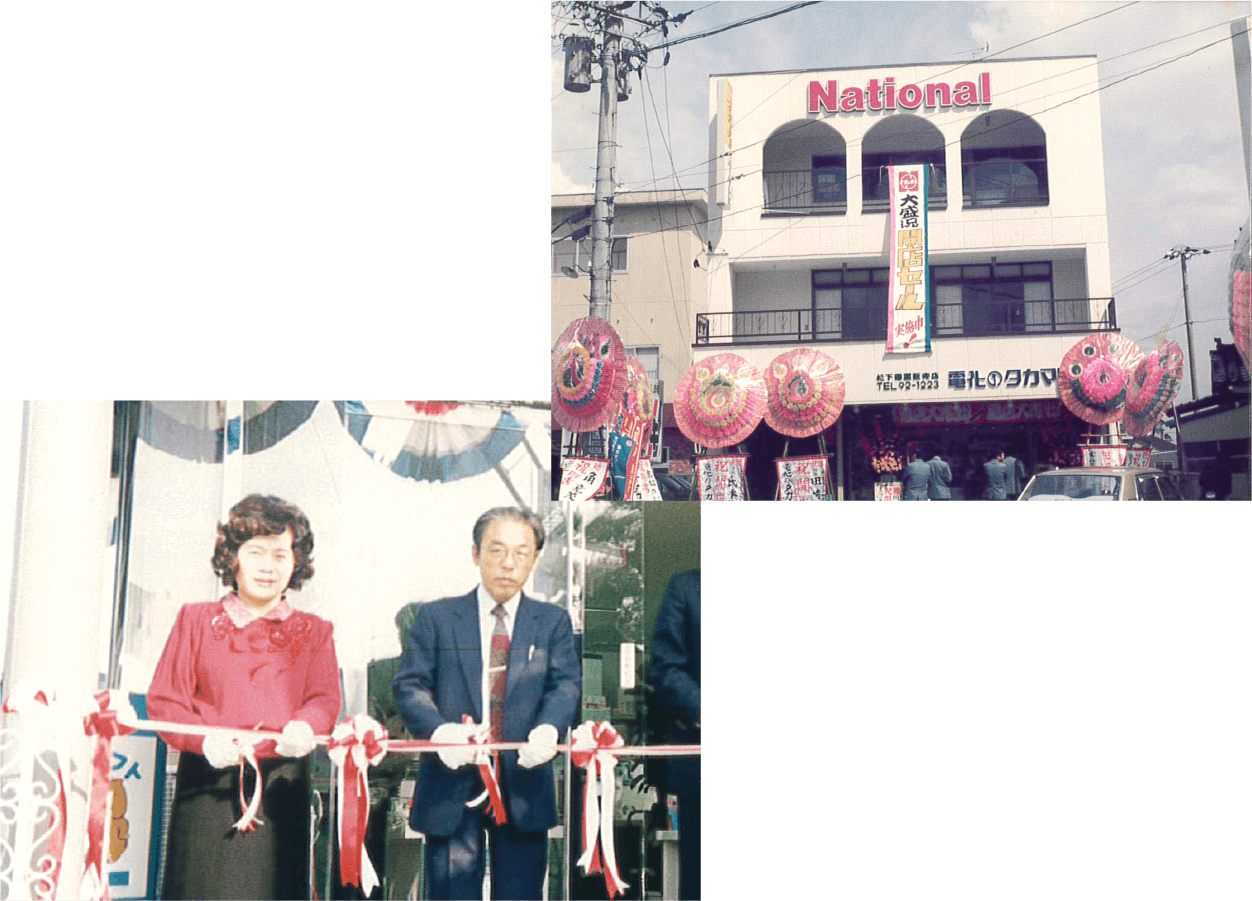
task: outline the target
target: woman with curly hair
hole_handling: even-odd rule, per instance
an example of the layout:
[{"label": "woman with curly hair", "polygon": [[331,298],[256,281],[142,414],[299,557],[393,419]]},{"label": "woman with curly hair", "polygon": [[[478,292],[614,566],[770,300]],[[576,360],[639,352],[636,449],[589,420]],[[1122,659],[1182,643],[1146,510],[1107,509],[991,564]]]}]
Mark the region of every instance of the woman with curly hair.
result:
[{"label": "woman with curly hair", "polygon": [[[186,605],[180,610],[148,690],[147,707],[152,719],[199,725],[280,732],[283,739],[247,742],[247,736],[162,734],[168,745],[180,751],[162,898],[308,898],[309,798],[308,758],[315,733],[329,733],[340,713],[341,691],[331,622],[289,606],[285,591],[298,588],[312,576],[313,536],[308,519],[296,506],[276,497],[251,494],[235,505],[218,533],[211,565],[230,591],[221,600]],[[257,758],[263,790],[258,827],[244,832],[233,827],[241,816],[240,799],[253,797],[255,772],[244,762],[249,745]]]}]

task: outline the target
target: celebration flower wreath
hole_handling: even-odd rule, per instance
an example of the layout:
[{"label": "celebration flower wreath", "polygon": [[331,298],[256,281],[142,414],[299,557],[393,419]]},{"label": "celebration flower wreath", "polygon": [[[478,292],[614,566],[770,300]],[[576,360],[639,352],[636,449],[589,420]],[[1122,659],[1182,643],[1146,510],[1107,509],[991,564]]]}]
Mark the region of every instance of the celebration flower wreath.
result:
[{"label": "celebration flower wreath", "polygon": [[776,432],[793,437],[808,437],[824,430],[837,420],[842,410],[845,396],[845,383],[841,369],[835,361],[823,352],[808,348],[795,348],[779,355],[765,368],[765,378],[767,397],[766,421]]},{"label": "celebration flower wreath", "polygon": [[1176,341],[1166,340],[1136,366],[1131,378],[1123,422],[1128,434],[1134,437],[1143,437],[1151,434],[1156,424],[1177,392],[1181,382],[1183,359],[1182,349]]},{"label": "celebration flower wreath", "polygon": [[874,472],[878,474],[896,473],[904,469],[905,463],[899,444],[898,430],[888,435],[884,433],[879,420],[875,419],[873,423],[873,441],[868,435],[862,434],[862,446],[869,458]]},{"label": "celebration flower wreath", "polygon": [[594,317],[587,317],[569,324],[552,349],[552,392],[553,416],[562,427],[572,431],[590,431],[605,425],[614,413],[621,399],[620,391],[625,379],[626,359],[624,347],[616,332],[608,322]]}]

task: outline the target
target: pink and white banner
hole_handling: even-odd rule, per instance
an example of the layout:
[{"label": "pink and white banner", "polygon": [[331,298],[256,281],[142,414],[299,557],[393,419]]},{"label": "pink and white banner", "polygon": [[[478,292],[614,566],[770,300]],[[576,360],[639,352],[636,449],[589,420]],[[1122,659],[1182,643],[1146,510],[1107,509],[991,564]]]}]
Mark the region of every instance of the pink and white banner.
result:
[{"label": "pink and white banner", "polygon": [[927,208],[928,166],[924,164],[888,167],[890,191],[890,255],[888,313],[887,354],[911,354],[924,353],[930,351],[930,311],[927,244]]},{"label": "pink and white banner", "polygon": [[662,500],[663,498],[649,460],[645,456],[639,460],[638,465],[634,472],[634,479],[633,488],[627,500]]}]

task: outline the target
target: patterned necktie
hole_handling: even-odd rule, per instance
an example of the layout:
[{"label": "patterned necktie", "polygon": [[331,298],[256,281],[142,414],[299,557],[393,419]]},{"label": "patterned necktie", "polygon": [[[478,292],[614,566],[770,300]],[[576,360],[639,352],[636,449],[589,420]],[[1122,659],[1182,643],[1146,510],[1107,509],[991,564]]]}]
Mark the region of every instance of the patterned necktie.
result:
[{"label": "patterned necktie", "polygon": [[489,667],[489,706],[491,733],[491,741],[496,742],[502,741],[502,723],[508,659],[510,646],[510,638],[504,622],[505,610],[504,605],[497,603],[491,614],[496,617],[496,623],[492,634]]}]

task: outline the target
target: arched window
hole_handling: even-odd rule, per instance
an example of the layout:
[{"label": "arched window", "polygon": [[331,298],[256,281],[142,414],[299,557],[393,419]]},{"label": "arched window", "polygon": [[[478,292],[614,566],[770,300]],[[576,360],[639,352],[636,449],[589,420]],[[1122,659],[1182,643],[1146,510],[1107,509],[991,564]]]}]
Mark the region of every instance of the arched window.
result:
[{"label": "arched window", "polygon": [[846,142],[836,130],[821,120],[802,119],[791,121],[777,128],[766,141],[763,148],[763,184],[765,212],[819,212],[846,213],[847,186],[846,163]]},{"label": "arched window", "polygon": [[863,208],[866,212],[887,210],[889,199],[888,166],[923,163],[929,165],[929,180],[928,201],[931,209],[945,209],[947,193],[944,142],[941,132],[934,125],[919,117],[905,114],[898,114],[882,119],[866,133],[863,144],[862,177]]},{"label": "arched window", "polygon": [[1011,110],[994,110],[977,117],[964,130],[961,140],[964,192],[964,206],[969,207],[1044,205],[1048,204],[1048,188],[1045,134],[1037,122],[1028,116]]}]

